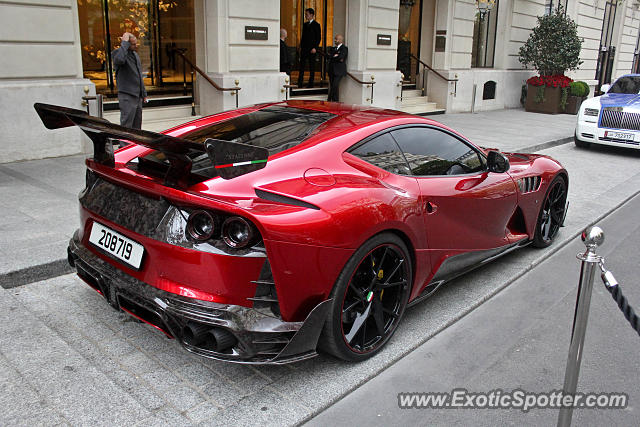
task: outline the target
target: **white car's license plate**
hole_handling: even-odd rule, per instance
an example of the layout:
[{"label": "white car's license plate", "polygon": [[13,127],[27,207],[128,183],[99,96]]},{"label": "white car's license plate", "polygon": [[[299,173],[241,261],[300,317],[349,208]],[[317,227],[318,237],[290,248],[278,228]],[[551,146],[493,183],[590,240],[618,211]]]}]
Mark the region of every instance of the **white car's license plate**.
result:
[{"label": "white car's license plate", "polygon": [[633,133],[629,133],[610,131],[606,131],[605,133],[605,137],[609,138],[622,140],[633,141],[634,139],[634,135]]},{"label": "white car's license plate", "polygon": [[93,222],[89,240],[89,242],[126,264],[137,270],[140,268],[144,252],[144,247],[140,244],[105,226],[97,222]]}]

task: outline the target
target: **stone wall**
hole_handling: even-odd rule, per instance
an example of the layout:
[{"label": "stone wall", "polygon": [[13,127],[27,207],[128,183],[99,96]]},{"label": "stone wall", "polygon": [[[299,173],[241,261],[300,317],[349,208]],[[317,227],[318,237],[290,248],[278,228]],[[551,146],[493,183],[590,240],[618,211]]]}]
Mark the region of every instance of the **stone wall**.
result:
[{"label": "stone wall", "polygon": [[13,0],[9,2],[0,1],[0,55],[2,62],[0,69],[0,142],[0,163],[21,160],[80,153],[84,148],[84,138],[78,129],[48,130],[43,126],[33,108],[34,102],[44,102],[82,109],[81,101],[84,86],[88,86],[91,94],[96,92],[89,80],[83,79],[78,24],[77,4],[75,0],[57,0],[39,1]]}]

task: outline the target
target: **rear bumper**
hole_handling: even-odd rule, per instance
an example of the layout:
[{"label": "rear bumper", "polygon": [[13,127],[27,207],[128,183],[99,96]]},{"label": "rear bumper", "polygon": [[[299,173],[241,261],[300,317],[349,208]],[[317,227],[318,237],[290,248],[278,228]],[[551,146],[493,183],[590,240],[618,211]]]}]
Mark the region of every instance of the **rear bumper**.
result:
[{"label": "rear bumper", "polygon": [[[268,313],[252,308],[192,299],[160,290],[130,276],[98,257],[81,243],[76,233],[69,243],[68,252],[69,263],[75,268],[80,278],[105,297],[111,305],[155,327],[171,338],[175,338],[186,350],[208,358],[240,363],[271,364],[284,364],[315,357],[318,339],[328,313],[330,299],[318,304],[309,314],[303,322],[285,322]],[[188,326],[197,329],[214,329],[233,336],[235,343],[223,351],[215,351],[202,345],[189,344]]]}]

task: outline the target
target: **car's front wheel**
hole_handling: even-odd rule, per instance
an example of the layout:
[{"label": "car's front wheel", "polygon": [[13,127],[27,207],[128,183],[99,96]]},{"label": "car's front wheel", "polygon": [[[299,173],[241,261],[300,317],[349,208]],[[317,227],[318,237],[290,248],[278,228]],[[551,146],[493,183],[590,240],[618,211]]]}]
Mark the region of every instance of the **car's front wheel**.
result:
[{"label": "car's front wheel", "polygon": [[364,360],[378,352],[393,335],[405,311],[412,283],[412,265],[408,250],[402,239],[391,233],[382,233],[365,242],[351,257],[338,278],[331,295],[333,302],[320,341],[321,349],[339,358],[350,361]]},{"label": "car's front wheel", "polygon": [[549,186],[540,210],[537,221],[533,244],[536,247],[543,248],[549,246],[557,234],[564,221],[565,215],[567,195],[567,181],[561,176],[556,176]]}]

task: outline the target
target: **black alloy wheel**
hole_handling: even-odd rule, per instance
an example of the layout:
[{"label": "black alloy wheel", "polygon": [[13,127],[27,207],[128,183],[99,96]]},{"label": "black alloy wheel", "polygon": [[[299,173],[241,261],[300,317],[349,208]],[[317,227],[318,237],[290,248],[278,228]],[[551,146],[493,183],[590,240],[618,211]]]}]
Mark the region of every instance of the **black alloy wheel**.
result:
[{"label": "black alloy wheel", "polygon": [[557,176],[552,182],[547,192],[539,213],[533,243],[535,247],[543,248],[549,246],[557,234],[564,221],[567,196],[567,186],[566,181],[562,176]]},{"label": "black alloy wheel", "polygon": [[405,311],[412,283],[412,265],[408,250],[402,239],[393,234],[384,233],[375,236],[358,249],[346,264],[332,292],[333,303],[321,337],[320,345],[322,349],[341,359],[352,361],[364,360],[379,351],[394,333]]}]

